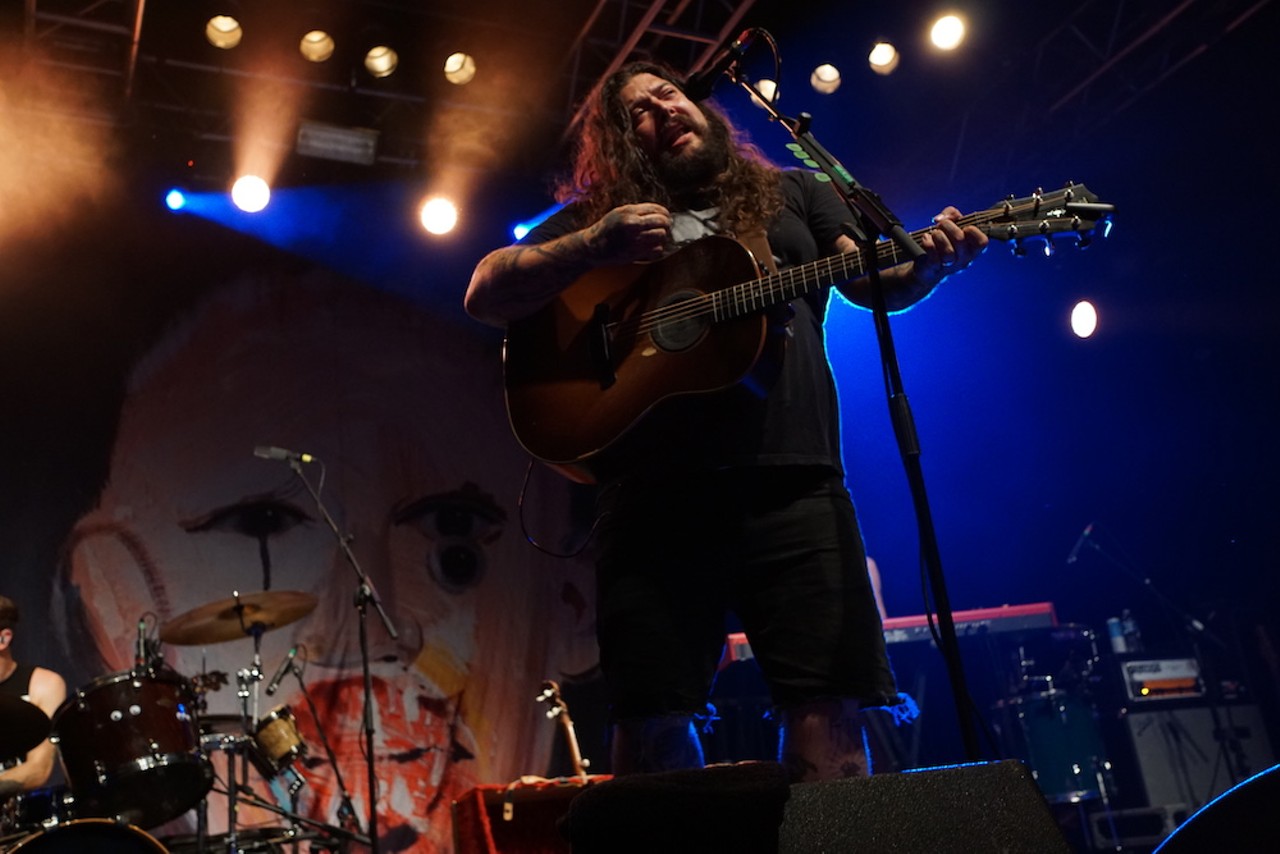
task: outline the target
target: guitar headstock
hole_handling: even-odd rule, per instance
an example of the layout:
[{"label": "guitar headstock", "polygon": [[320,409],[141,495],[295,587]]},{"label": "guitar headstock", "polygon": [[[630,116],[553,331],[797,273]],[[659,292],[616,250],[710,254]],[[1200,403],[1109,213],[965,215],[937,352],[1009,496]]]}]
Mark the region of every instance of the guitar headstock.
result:
[{"label": "guitar headstock", "polygon": [[1086,247],[1097,233],[1106,238],[1110,230],[1114,205],[1103,202],[1082,184],[1069,183],[1061,189],[1046,193],[1040,190],[1023,198],[1009,198],[974,216],[976,221],[972,223],[993,239],[1012,242],[1015,255],[1025,255],[1028,242],[1041,242],[1046,254],[1051,254],[1058,238],[1069,238],[1080,248]]},{"label": "guitar headstock", "polygon": [[546,717],[551,720],[563,716],[567,716],[567,707],[562,697],[558,683],[548,679],[542,683],[540,692],[535,699],[539,702],[547,704]]}]

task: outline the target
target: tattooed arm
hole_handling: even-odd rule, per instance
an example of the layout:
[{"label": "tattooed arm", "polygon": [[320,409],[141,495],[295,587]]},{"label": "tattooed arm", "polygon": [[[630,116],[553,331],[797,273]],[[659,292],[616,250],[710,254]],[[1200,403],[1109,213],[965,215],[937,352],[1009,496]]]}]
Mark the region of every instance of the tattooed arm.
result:
[{"label": "tattooed arm", "polygon": [[662,257],[670,241],[671,215],[664,206],[646,203],[616,207],[590,226],[544,243],[512,245],[492,252],[480,261],[473,274],[464,302],[467,311],[478,320],[497,326],[528,316],[546,304],[582,274],[598,266],[655,260]]}]

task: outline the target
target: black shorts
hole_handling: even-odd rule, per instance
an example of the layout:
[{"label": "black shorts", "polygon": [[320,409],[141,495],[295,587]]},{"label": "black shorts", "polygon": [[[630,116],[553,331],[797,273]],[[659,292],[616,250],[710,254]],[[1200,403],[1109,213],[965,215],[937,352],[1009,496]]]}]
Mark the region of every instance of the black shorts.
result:
[{"label": "black shorts", "polygon": [[821,699],[854,698],[869,706],[894,703],[896,694],[852,502],[839,475],[823,468],[764,467],[706,474],[676,482],[612,484],[601,491],[598,567],[598,637],[613,719],[704,711],[725,643],[727,611],[737,614],[779,708]]}]

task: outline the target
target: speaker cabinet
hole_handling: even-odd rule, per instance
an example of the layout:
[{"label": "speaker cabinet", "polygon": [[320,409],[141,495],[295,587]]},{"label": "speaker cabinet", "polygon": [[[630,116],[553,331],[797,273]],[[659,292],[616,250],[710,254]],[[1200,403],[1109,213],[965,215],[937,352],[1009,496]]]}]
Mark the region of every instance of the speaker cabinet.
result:
[{"label": "speaker cabinet", "polygon": [[1026,767],[1013,760],[880,775],[864,779],[792,785],[777,850],[790,854],[855,851],[864,854],[916,854],[920,852],[965,852],[992,851],[1049,854],[1071,851],[1047,804]]},{"label": "speaker cabinet", "polygon": [[[1255,705],[1222,705],[1213,710],[1206,706],[1175,707],[1146,711],[1131,711],[1125,722],[1134,747],[1138,772],[1150,806],[1181,805],[1196,809],[1241,781],[1273,765],[1275,760],[1259,708]],[[1218,725],[1213,721],[1216,710]]]}]

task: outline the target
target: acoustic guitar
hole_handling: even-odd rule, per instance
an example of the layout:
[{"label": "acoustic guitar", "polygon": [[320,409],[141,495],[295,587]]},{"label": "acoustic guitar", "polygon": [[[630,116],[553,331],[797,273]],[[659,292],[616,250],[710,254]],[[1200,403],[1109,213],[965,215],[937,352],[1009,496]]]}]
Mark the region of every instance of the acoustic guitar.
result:
[{"label": "acoustic guitar", "polygon": [[[718,391],[748,380],[766,348],[769,309],[816,290],[858,279],[873,265],[882,270],[905,260],[897,245],[881,240],[870,258],[865,251],[836,254],[765,276],[744,246],[725,236],[699,239],[658,262],[597,268],[578,279],[538,312],[509,326],[503,353],[506,406],[517,441],[533,456],[578,482],[596,481],[600,465],[622,438],[642,424],[669,399]],[[1102,202],[1082,184],[1070,184],[1059,190],[1005,201],[959,219],[960,226],[975,225],[993,240],[1011,242],[1019,255],[1034,241],[1050,252],[1060,236],[1085,246],[1102,225],[1104,235],[1115,207]]]}]

